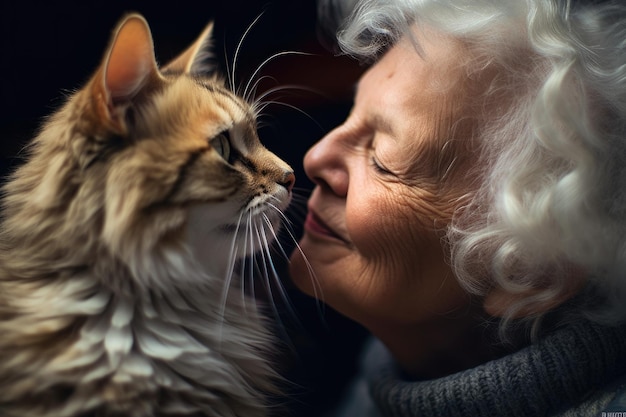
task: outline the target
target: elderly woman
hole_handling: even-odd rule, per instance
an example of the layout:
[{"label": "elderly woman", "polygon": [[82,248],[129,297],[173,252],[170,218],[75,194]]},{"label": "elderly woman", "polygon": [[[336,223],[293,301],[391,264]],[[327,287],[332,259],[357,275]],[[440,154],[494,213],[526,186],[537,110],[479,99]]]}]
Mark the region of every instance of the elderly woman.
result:
[{"label": "elderly woman", "polygon": [[328,134],[305,155],[304,168],[316,185],[311,195],[300,250],[291,255],[291,277],[299,288],[366,327],[376,339],[364,354],[364,369],[337,415],[354,417],[377,416],[492,416],[595,415],[603,411],[626,411],[623,401],[626,386],[626,7],[620,3],[586,3],[561,0],[367,0],[359,2],[338,33],[342,51],[375,62],[359,81],[352,112],[344,123]]}]

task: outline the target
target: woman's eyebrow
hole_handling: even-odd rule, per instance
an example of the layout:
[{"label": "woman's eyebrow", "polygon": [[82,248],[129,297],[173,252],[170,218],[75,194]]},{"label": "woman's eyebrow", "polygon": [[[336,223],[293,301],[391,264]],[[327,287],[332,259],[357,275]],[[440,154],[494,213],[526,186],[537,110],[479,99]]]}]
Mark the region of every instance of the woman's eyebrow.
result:
[{"label": "woman's eyebrow", "polygon": [[370,124],[374,127],[376,131],[384,133],[392,139],[397,140],[396,131],[393,123],[384,114],[379,111],[381,109],[377,109],[369,116]]}]

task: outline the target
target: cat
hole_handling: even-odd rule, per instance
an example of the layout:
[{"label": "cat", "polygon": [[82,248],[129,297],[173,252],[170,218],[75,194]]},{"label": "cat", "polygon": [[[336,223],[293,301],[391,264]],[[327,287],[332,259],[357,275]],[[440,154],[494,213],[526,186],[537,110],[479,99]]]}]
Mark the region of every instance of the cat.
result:
[{"label": "cat", "polygon": [[275,393],[278,377],[271,363],[272,336],[258,307],[241,293],[235,272],[242,259],[273,242],[290,201],[295,178],[291,167],[260,144],[256,128],[258,106],[236,95],[216,73],[202,74],[211,39],[211,23],[188,49],[162,68],[157,65],[150,28],[141,14],[128,14],[118,23],[99,67],[85,85],[48,119],[28,148],[27,160],[11,175],[4,187],[0,243],[0,415],[4,417],[66,417],[267,416],[266,394]]}]

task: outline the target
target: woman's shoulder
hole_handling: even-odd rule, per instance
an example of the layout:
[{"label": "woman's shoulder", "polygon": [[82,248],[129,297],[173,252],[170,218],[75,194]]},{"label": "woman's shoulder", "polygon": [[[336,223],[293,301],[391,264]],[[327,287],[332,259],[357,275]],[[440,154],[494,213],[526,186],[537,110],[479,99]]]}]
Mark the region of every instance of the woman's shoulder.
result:
[{"label": "woman's shoulder", "polygon": [[574,417],[587,416],[610,417],[626,415],[626,374],[619,379],[595,390],[587,396],[584,400],[562,412],[554,417]]},{"label": "woman's shoulder", "polygon": [[599,416],[601,412],[615,411],[626,412],[626,326],[605,326],[582,320],[554,331],[538,342],[513,353],[471,369],[438,379],[410,381],[397,369],[391,356],[380,342],[373,340],[367,344],[362,356],[362,371],[355,380],[341,405],[331,417],[402,415],[411,416],[431,412],[435,409],[442,415],[443,410],[449,410],[455,416],[455,411],[471,409],[476,411],[475,415],[512,415]]}]

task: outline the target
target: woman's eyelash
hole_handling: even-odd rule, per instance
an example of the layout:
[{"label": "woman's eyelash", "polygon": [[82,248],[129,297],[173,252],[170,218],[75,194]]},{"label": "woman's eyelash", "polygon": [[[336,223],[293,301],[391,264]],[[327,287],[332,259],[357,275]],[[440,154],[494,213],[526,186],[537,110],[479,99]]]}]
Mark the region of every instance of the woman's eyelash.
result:
[{"label": "woman's eyelash", "polygon": [[377,161],[375,157],[371,157],[371,164],[374,169],[378,172],[385,175],[394,175],[393,173],[385,168]]}]

